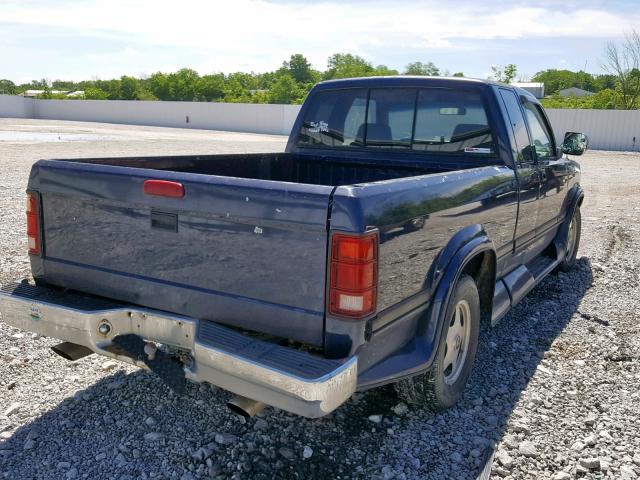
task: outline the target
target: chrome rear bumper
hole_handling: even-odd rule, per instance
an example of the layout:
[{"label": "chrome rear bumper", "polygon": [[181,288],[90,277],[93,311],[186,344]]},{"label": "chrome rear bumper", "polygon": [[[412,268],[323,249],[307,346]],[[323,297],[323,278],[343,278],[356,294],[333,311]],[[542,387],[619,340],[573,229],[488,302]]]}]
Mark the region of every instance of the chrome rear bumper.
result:
[{"label": "chrome rear bumper", "polygon": [[357,356],[340,361],[319,358],[304,352],[255,339],[207,320],[200,320],[106,301],[22,283],[3,287],[0,291],[0,312],[4,323],[32,332],[85,346],[99,354],[147,368],[143,361],[113,352],[112,343],[115,337],[131,334],[136,335],[144,340],[169,346],[190,354],[193,360],[184,370],[186,377],[194,382],[208,382],[237,394],[313,419],[328,414],[348,399],[357,387]]}]

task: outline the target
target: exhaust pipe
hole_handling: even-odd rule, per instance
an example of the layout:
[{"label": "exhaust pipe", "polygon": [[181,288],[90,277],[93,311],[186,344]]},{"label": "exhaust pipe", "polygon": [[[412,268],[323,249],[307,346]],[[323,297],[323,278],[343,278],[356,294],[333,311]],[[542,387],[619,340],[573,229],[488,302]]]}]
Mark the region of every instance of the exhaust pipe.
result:
[{"label": "exhaust pipe", "polygon": [[64,358],[70,361],[75,361],[94,353],[92,350],[84,346],[76,344],[69,342],[64,342],[59,344],[52,347],[51,348],[55,353]]},{"label": "exhaust pipe", "polygon": [[241,396],[236,396],[227,403],[228,408],[235,413],[244,417],[248,418],[254,416],[263,410],[266,406],[264,403]]}]

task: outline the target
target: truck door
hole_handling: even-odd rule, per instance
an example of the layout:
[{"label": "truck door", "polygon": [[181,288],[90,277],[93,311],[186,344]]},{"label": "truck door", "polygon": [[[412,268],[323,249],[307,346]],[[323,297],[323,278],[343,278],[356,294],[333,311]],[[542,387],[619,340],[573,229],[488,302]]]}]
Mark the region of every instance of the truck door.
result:
[{"label": "truck door", "polygon": [[541,183],[539,205],[537,212],[536,229],[538,238],[556,227],[560,217],[563,201],[566,194],[566,185],[570,172],[567,164],[567,160],[558,155],[552,130],[540,106],[532,102],[525,101],[523,105],[532,141],[533,151],[536,157],[540,170]]},{"label": "truck door", "polygon": [[509,89],[500,88],[499,92],[504,104],[511,126],[513,135],[512,139],[515,144],[512,148],[514,152],[516,173],[519,185],[519,205],[516,229],[514,237],[516,249],[532,240],[535,236],[539,204],[538,200],[540,187],[540,172],[538,164],[532,150],[530,140],[519,99],[515,92]]}]

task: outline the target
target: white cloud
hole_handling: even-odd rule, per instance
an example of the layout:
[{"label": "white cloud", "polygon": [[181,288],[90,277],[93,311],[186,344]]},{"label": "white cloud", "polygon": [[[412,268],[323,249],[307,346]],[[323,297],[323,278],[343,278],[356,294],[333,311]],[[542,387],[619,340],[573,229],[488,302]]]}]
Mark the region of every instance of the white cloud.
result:
[{"label": "white cloud", "polygon": [[344,50],[360,54],[379,64],[376,51],[383,48],[454,49],[460,40],[478,40],[559,37],[618,37],[627,27],[640,22],[639,13],[632,17],[604,9],[586,8],[582,9],[532,8],[503,4],[498,8],[476,7],[474,3],[453,5],[448,2],[400,0],[350,3],[333,1],[271,3],[263,0],[195,0],[177,3],[173,0],[86,0],[82,2],[64,2],[54,5],[49,1],[14,2],[0,4],[0,21],[7,22],[65,28],[71,33],[113,39],[130,44],[121,54],[134,58],[145,48],[179,47],[198,54],[203,59],[202,67],[212,66],[215,70],[234,71],[239,69],[260,71],[275,68],[294,51],[304,53],[317,68],[324,68],[328,55]]}]

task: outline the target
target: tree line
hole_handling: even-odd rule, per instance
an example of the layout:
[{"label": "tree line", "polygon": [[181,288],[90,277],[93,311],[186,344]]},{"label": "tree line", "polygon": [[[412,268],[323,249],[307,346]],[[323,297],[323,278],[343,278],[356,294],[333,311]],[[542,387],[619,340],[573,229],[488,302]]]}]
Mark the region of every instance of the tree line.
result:
[{"label": "tree line", "polygon": [[[190,68],[184,68],[172,73],[159,72],[140,78],[125,75],[118,79],[75,81],[57,80],[50,81],[43,79],[17,85],[9,80],[0,80],[0,94],[20,94],[27,90],[42,90],[41,98],[69,98],[66,94],[54,93],[58,91],[83,91],[84,95],[76,98],[107,100],[148,100],[250,103],[275,103],[294,104],[302,102],[311,88],[319,81],[342,78],[391,75],[399,75],[399,71],[383,65],[375,66],[360,56],[346,53],[338,53],[330,57],[325,71],[315,70],[303,54],[294,54],[275,71],[263,73],[248,73],[240,72],[228,74],[218,73],[202,75]],[[431,62],[415,62],[407,65],[401,74],[412,75],[440,76],[442,72]],[[463,72],[456,72],[454,76],[463,76]]]},{"label": "tree line", "polygon": [[[443,71],[431,62],[410,62],[401,73],[384,65],[375,65],[360,56],[347,53],[338,53],[330,56],[325,71],[315,70],[302,54],[294,54],[275,71],[263,73],[217,73],[201,75],[193,69],[185,68],[169,73],[159,72],[143,77],[123,76],[118,79],[104,80],[97,79],[77,82],[61,80],[50,81],[43,79],[17,85],[6,79],[0,81],[0,94],[20,94],[27,90],[42,90],[41,98],[70,98],[55,91],[85,92],[76,98],[110,100],[144,100],[295,104],[302,103],[310,89],[319,81],[344,78],[389,75],[454,76],[463,77],[464,73]],[[510,83],[517,79],[544,83],[546,97],[541,101],[547,107],[562,108],[637,109],[640,105],[640,35],[634,30],[627,34],[621,44],[609,43],[605,49],[603,67],[607,73],[596,75],[583,71],[549,69],[538,72],[529,79],[517,76],[517,65],[493,66],[490,79]],[[576,97],[564,97],[559,95],[560,90],[575,87],[592,92],[592,96]]]}]

